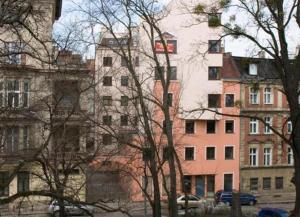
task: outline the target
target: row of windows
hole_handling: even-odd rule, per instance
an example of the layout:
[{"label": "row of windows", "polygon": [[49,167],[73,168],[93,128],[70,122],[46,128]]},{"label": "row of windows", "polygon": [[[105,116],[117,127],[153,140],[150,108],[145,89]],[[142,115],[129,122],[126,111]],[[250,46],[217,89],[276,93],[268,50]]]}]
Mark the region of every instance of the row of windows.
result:
[{"label": "row of windows", "polygon": [[[266,104],[273,104],[273,97],[272,88],[268,87],[265,87],[263,91],[263,103]],[[260,103],[259,94],[259,89],[253,87],[251,88],[250,89],[249,100],[251,104],[258,104]]]},{"label": "row of windows", "polygon": [[[208,94],[208,107],[211,108],[220,108],[221,106],[221,94]],[[225,94],[224,104],[225,102],[225,107],[234,107],[235,105],[235,103],[234,94]]]},{"label": "row of windows", "polygon": [[[185,133],[188,134],[195,134],[195,126],[196,122],[193,120],[186,120],[185,123]],[[206,123],[206,133],[208,134],[212,134],[216,133],[216,121],[214,120],[207,120]],[[225,133],[230,134],[234,133],[234,120],[225,120]]]},{"label": "row of windows", "polygon": [[[257,147],[253,147],[249,149],[249,162],[250,166],[258,166],[259,164],[259,156],[258,149]],[[263,148],[263,165],[266,166],[272,166],[272,156],[273,156],[272,152],[272,148],[268,147],[264,147],[266,148]],[[287,160],[289,165],[293,165],[294,163],[293,152],[291,148],[288,148],[287,156]]]},{"label": "row of windows", "polygon": [[[262,184],[262,186],[260,186],[259,182],[259,178],[250,178],[250,190],[252,191],[256,191],[260,189],[261,187],[264,190],[271,190],[272,186],[272,178],[270,177],[263,177]],[[279,190],[284,188],[284,177],[275,177],[274,184],[275,189]]]},{"label": "row of windows", "polygon": [[[113,80],[112,76],[103,76],[102,83],[103,81],[103,86],[112,86],[112,82]],[[121,78],[120,82],[121,86],[128,86],[129,84],[129,77],[127,76],[121,76]]]},{"label": "row of windows", "polygon": [[[112,106],[113,101],[112,96],[102,96],[102,102],[103,106]],[[120,100],[118,101],[120,101],[120,105],[123,106],[127,106],[129,105],[129,101],[130,101],[128,96],[121,96]],[[136,103],[136,100],[133,102]]]},{"label": "row of windows", "polygon": [[[112,125],[113,121],[113,120],[111,115],[105,115],[103,116],[102,117],[102,121],[103,125],[110,126]],[[128,126],[129,124],[129,116],[127,115],[121,115],[119,121],[120,119],[120,126]],[[135,117],[131,120],[133,126],[136,126],[138,123],[138,119],[139,118]]]},{"label": "row of windows", "polygon": [[0,151],[4,153],[14,153],[20,151],[24,151],[29,149],[29,143],[30,127],[28,126],[22,126],[24,127],[16,126],[10,126],[8,127],[4,127],[0,128],[0,136],[1,146]]},{"label": "row of windows", "polygon": [[[103,57],[103,66],[106,67],[112,67],[113,63],[113,58],[111,57]],[[128,59],[127,59],[123,57],[121,57],[121,67],[128,67],[128,63],[129,63]],[[135,57],[134,61],[134,65],[137,66],[139,66],[139,57]]]},{"label": "row of windows", "polygon": [[[23,171],[18,173],[17,174],[17,192],[19,193],[29,191],[29,179],[30,175],[29,172],[25,171]],[[10,176],[8,171],[4,171],[0,172],[0,196],[8,196],[9,194],[9,188]]]},{"label": "row of windows", "polygon": [[[249,130],[250,134],[259,134],[259,120],[258,120],[255,118],[250,118],[249,126]],[[264,134],[272,134],[272,131],[270,127],[272,127],[273,123],[273,118],[269,116],[264,117],[265,124],[264,125]],[[286,125],[287,125],[287,133],[292,133],[292,125],[291,121],[288,121]]]},{"label": "row of windows", "polygon": [[[184,154],[184,158],[186,161],[190,161],[195,160],[195,147],[185,147]],[[216,147],[206,147],[206,160],[216,160]],[[233,160],[234,158],[234,147],[232,146],[226,146],[225,149],[224,159],[227,160]]]}]

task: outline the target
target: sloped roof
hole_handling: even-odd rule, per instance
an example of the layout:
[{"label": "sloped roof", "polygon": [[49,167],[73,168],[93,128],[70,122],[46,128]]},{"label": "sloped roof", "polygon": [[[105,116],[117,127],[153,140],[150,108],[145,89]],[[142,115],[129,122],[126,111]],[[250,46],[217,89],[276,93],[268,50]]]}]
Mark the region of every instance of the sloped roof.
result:
[{"label": "sloped roof", "polygon": [[223,67],[221,69],[221,78],[224,79],[240,79],[240,72],[238,68],[235,63],[234,59],[233,58],[230,54],[224,54],[223,57]]}]

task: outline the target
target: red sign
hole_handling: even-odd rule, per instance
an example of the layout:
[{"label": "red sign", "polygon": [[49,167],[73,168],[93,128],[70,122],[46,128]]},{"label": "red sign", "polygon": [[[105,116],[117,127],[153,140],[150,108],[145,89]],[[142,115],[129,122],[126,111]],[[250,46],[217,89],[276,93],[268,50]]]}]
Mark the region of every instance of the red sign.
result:
[{"label": "red sign", "polygon": [[[161,53],[165,52],[164,47],[162,42],[156,41],[155,44],[155,51],[159,53]],[[167,52],[170,53],[174,53],[175,51],[175,47],[173,43],[167,43]]]}]

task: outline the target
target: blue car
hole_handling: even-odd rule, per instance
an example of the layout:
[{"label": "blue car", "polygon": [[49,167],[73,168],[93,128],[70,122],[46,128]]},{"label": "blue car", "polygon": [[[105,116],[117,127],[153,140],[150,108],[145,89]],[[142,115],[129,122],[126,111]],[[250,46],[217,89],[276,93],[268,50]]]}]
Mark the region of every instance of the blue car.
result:
[{"label": "blue car", "polygon": [[288,217],[289,215],[290,214],[286,211],[282,209],[276,208],[263,208],[259,211],[258,216],[259,217]]},{"label": "blue car", "polygon": [[[215,195],[215,202],[218,203],[222,202],[229,205],[232,205],[232,192],[228,192],[221,190],[219,191],[217,191]],[[250,194],[242,193],[240,193],[240,201],[242,205],[255,205],[257,202],[256,197]]]}]

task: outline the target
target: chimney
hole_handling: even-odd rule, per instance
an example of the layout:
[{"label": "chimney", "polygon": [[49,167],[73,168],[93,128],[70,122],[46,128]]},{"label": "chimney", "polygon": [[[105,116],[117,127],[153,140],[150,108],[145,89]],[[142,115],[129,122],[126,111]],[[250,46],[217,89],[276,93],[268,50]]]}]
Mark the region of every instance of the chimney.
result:
[{"label": "chimney", "polygon": [[265,51],[259,51],[258,54],[259,58],[265,58]]}]

